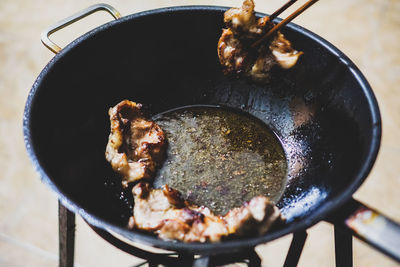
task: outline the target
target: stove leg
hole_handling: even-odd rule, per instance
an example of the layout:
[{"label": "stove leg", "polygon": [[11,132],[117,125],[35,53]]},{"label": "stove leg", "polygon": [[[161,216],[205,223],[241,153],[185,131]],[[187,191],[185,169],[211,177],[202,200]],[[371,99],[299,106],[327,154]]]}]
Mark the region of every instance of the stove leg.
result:
[{"label": "stove leg", "polygon": [[158,267],[159,266],[158,263],[154,262],[149,260],[148,263],[148,267]]},{"label": "stove leg", "polygon": [[194,256],[190,254],[184,253],[180,253],[178,257],[178,261],[180,266],[192,266],[194,261]]},{"label": "stove leg", "polygon": [[70,211],[64,206],[63,206],[59,200],[59,267],[73,267],[74,261],[74,252],[75,230],[75,214]]},{"label": "stove leg", "polygon": [[307,235],[306,231],[299,231],[301,232],[296,232],[293,234],[293,238],[284,264],[284,267],[292,267],[297,266],[299,260],[307,237]]},{"label": "stove leg", "polygon": [[209,261],[211,261],[210,256],[201,256],[200,258],[194,259],[192,266],[193,267],[209,267],[211,266],[211,262]]},{"label": "stove leg", "polygon": [[251,250],[253,251],[250,251],[248,256],[249,262],[248,266],[251,267],[260,267],[261,265],[261,260],[259,256],[258,255],[255,250]]},{"label": "stove leg", "polygon": [[335,256],[336,266],[345,267],[352,267],[353,265],[352,252],[353,252],[352,245],[352,235],[345,230],[336,225],[334,226],[335,248]]},{"label": "stove leg", "polygon": [[240,262],[247,263],[247,266],[252,267],[261,267],[261,260],[260,258],[254,249],[246,250],[241,252],[237,252],[232,254],[212,255],[203,255],[198,258],[190,258],[192,265],[186,264],[181,265],[181,266],[204,267],[219,266],[223,266],[234,263]]}]

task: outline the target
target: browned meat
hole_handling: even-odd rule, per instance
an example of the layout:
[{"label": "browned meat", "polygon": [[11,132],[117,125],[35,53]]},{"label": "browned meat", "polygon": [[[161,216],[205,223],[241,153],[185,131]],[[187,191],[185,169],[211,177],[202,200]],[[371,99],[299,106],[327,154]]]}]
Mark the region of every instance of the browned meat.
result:
[{"label": "browned meat", "polygon": [[111,164],[113,169],[123,177],[122,183],[125,187],[130,183],[142,179],[150,179],[156,168],[164,158],[166,142],[164,134],[161,128],[154,122],[146,118],[142,111],[142,105],[128,100],[124,100],[112,108],[110,108],[109,113],[111,124],[111,131],[106,149],[106,158]]},{"label": "browned meat", "polygon": [[167,239],[178,240],[186,242],[204,242],[208,241],[215,242],[219,241],[223,238],[233,234],[238,235],[244,235],[254,233],[262,234],[269,230],[273,224],[283,220],[278,209],[270,202],[268,198],[260,196],[254,198],[243,206],[232,210],[224,217],[214,215],[208,208],[191,205],[186,201],[183,200],[179,192],[165,185],[162,189],[153,189],[146,183],[141,182],[133,188],[134,202],[133,216],[130,220],[129,227],[155,232],[161,239]]},{"label": "browned meat", "polygon": [[248,52],[244,49],[242,44],[240,40],[234,37],[234,35],[231,29],[223,29],[221,37],[218,44],[218,55],[220,59],[220,63],[223,65],[224,69],[223,69],[225,74],[239,73],[246,72],[249,65],[249,61],[250,57]]},{"label": "browned meat", "polygon": [[273,24],[270,22],[268,17],[257,19],[254,12],[254,8],[255,6],[253,0],[245,0],[243,3],[241,8],[232,8],[225,12],[224,17],[224,21],[227,27],[239,38],[243,40],[253,40],[261,35],[265,34],[268,29],[272,28]]},{"label": "browned meat", "polygon": [[258,196],[253,198],[247,203],[245,203],[242,207],[233,209],[224,216],[224,220],[227,222],[229,233],[235,233],[238,235],[244,235],[247,233],[251,233],[262,234],[267,232],[275,223],[283,221],[283,218],[278,208],[270,202],[268,198],[262,196]]},{"label": "browned meat", "polygon": [[269,44],[262,44],[257,48],[253,48],[251,45],[265,34],[270,29],[275,25],[266,17],[257,20],[254,10],[254,4],[253,0],[245,0],[241,8],[232,8],[225,12],[224,17],[224,21],[228,29],[224,29],[218,43],[218,54],[220,62],[224,68],[224,73],[229,75],[236,74],[243,74],[251,78],[256,81],[263,81],[268,79],[271,68],[276,65],[286,69],[293,67],[302,53],[293,49],[290,42],[279,32],[271,39]]},{"label": "browned meat", "polygon": [[277,34],[270,44],[269,48],[275,59],[280,66],[285,69],[288,69],[292,67],[296,64],[298,59],[303,53],[304,52],[300,52],[293,49],[290,41],[286,39],[282,33],[278,32]]}]

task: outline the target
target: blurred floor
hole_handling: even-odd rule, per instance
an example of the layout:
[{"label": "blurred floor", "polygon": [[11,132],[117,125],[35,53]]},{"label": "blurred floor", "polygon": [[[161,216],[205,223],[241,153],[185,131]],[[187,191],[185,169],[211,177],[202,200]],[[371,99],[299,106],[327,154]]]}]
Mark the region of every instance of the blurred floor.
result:
[{"label": "blurred floor", "polygon": [[[57,266],[58,256],[57,200],[55,195],[42,183],[33,169],[25,151],[22,134],[22,117],[24,105],[29,90],[38,74],[53,56],[40,42],[40,32],[51,24],[97,2],[93,0],[76,1],[42,0],[33,1],[23,0],[1,0],[0,5],[0,218],[0,266]],[[400,166],[397,153],[400,153],[400,140],[397,135],[400,130],[400,95],[398,88],[400,81],[400,54],[399,50],[400,32],[400,0],[352,0],[346,1],[322,0],[294,21],[299,24],[320,35],[335,45],[352,59],[365,75],[374,90],[381,108],[383,123],[383,134],[381,150],[374,168],[366,181],[356,193],[354,197],[376,208],[396,220],[400,221],[400,197],[398,193],[400,186]],[[77,217],[76,254],[76,266],[130,266],[141,261],[116,249],[97,236],[81,219]],[[309,236],[298,266],[334,266],[333,226],[323,222],[308,230]],[[203,1],[188,0],[162,1],[151,0],[143,1],[114,1],[106,1],[125,14],[166,6],[195,4],[210,5],[239,6],[242,2],[237,0]],[[396,263],[355,239],[354,244],[354,266],[397,266]],[[265,266],[281,266],[292,237],[288,236],[258,247]],[[63,46],[78,35],[110,19],[108,15],[94,15],[53,37]],[[270,13],[284,1],[273,0],[265,1],[256,0],[256,10],[263,12]]]}]

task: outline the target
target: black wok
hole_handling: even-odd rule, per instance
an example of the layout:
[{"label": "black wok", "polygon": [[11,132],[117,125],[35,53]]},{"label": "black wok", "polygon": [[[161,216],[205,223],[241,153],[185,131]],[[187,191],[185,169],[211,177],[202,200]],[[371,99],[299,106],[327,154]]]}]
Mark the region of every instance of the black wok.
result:
[{"label": "black wok", "polygon": [[[39,75],[28,96],[23,120],[25,141],[28,153],[42,180],[56,192],[64,205],[74,212],[79,214],[90,224],[121,235],[131,240],[170,250],[194,253],[218,253],[248,248],[309,227],[323,219],[349,227],[353,233],[392,257],[400,260],[399,226],[352,199],[352,195],[365,179],[373,166],[380,145],[381,123],[378,105],[369,84],[354,64],[341,52],[322,38],[294,24],[289,24],[282,31],[298,50],[304,51],[304,55],[293,69],[286,71],[275,69],[270,82],[261,86],[242,79],[229,79],[222,74],[216,53],[216,45],[223,26],[223,7],[190,6],[159,9],[126,16],[99,27],[75,40],[54,57]],[[103,185],[113,173],[103,157],[109,131],[107,109],[123,99],[127,99],[146,104],[153,115],[176,107],[197,104],[222,105],[241,109],[259,118],[272,128],[281,140],[288,159],[288,185],[278,205],[288,220],[286,225],[262,236],[244,238],[216,243],[199,244],[164,241],[145,233],[125,229],[126,219],[120,217],[126,206]],[[373,215],[367,224],[358,216],[348,219],[355,214]]]}]

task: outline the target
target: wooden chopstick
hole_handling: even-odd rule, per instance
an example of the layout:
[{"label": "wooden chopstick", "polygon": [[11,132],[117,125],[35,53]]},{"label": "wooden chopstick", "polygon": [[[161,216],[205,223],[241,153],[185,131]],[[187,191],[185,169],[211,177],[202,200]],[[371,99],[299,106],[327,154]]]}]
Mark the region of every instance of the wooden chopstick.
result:
[{"label": "wooden chopstick", "polygon": [[[266,40],[280,29],[291,21],[303,12],[312,5],[318,1],[319,0],[309,0],[309,1],[295,11],[286,18],[276,25],[262,37],[254,43],[252,45],[253,48],[255,48],[259,45]],[[290,3],[290,5],[294,3]]]},{"label": "wooden chopstick", "polygon": [[269,17],[270,21],[271,21],[281,14],[283,12],[292,5],[296,2],[298,1],[296,0],[291,0],[289,1],[277,10],[272,14]]}]

